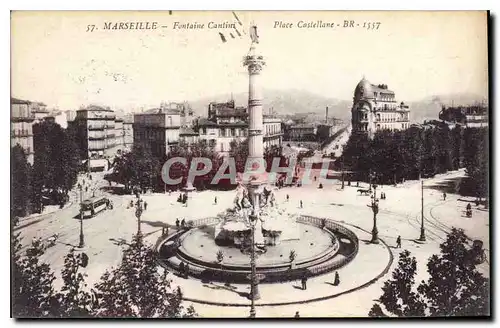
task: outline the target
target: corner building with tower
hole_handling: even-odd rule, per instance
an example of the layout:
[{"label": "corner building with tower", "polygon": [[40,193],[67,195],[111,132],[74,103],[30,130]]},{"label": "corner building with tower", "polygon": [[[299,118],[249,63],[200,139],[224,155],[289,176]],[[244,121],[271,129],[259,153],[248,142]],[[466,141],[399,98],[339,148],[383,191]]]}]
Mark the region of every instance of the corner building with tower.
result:
[{"label": "corner building with tower", "polygon": [[377,131],[386,130],[394,131],[406,129],[410,127],[410,108],[403,102],[398,103],[395,98],[395,93],[388,89],[387,85],[383,84],[376,85],[372,84],[364,78],[356,86],[354,93],[352,112],[352,126],[353,132],[360,133],[365,133],[372,139]]}]

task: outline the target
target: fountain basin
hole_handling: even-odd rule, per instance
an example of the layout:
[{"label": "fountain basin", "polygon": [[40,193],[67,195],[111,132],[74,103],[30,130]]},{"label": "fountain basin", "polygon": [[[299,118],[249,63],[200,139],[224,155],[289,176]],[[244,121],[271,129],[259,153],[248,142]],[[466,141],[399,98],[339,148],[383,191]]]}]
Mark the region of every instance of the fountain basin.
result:
[{"label": "fountain basin", "polygon": [[[281,282],[299,279],[304,276],[312,276],[324,274],[347,264],[358,252],[358,241],[356,235],[348,229],[332,221],[327,222],[323,219],[307,217],[298,217],[296,222],[300,230],[300,239],[284,241],[279,245],[267,247],[266,251],[256,258],[257,273],[261,274],[263,283]],[[248,278],[251,271],[249,255],[242,252],[240,248],[234,245],[222,246],[216,244],[213,236],[216,226],[221,222],[214,218],[209,224],[202,224],[188,231],[170,236],[164,240],[158,242],[157,249],[161,263],[170,269],[177,270],[181,262],[189,264],[190,276],[196,278],[207,281],[217,281],[235,283],[248,283]],[[167,247],[162,246],[171,239],[175,239],[178,247],[174,252],[167,252]],[[292,264],[289,255],[292,250],[297,254]],[[217,254],[220,250],[223,254],[223,261],[218,261]]]}]

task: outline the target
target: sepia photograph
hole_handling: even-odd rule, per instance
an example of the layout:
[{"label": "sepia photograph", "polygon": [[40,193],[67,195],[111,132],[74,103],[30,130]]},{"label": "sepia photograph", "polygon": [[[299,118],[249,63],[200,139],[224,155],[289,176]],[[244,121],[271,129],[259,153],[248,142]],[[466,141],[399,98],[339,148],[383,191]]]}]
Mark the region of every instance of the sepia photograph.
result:
[{"label": "sepia photograph", "polygon": [[490,133],[489,38],[491,42],[490,11],[32,11],[16,10],[10,12],[10,134],[11,318],[22,319],[138,318],[142,319],[273,318],[296,320],[319,318],[491,318]]}]

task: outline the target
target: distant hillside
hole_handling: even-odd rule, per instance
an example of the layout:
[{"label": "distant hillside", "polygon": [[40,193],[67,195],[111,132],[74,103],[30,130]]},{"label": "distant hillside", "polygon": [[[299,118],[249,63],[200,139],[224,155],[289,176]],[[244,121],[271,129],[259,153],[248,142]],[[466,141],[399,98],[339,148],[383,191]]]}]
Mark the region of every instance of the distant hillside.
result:
[{"label": "distant hillside", "polygon": [[410,109],[411,111],[410,118],[412,122],[422,122],[425,120],[434,119],[438,119],[439,112],[441,111],[442,105],[449,106],[471,105],[482,102],[487,102],[487,99],[478,95],[473,94],[459,93],[461,94],[437,95],[427,97],[419,101],[409,103]]},{"label": "distant hillside", "polygon": [[[351,113],[352,101],[326,97],[302,90],[278,90],[266,89],[262,92],[264,97],[263,104],[264,114],[268,113],[271,107],[276,113],[284,115],[289,114],[298,114],[315,113],[315,118],[322,119],[325,117],[325,108],[329,106],[329,116],[348,121],[351,119]],[[461,94],[437,95],[427,97],[419,101],[409,102],[411,113],[410,118],[412,122],[421,122],[427,119],[437,119],[440,111],[443,104],[449,106],[468,105],[487,100],[483,97],[473,94],[459,93]],[[205,98],[189,102],[197,115],[207,116],[207,111],[208,103],[212,101],[222,102],[227,101],[232,97],[228,94]],[[239,93],[232,96],[235,101],[237,106],[247,106],[248,93]]]},{"label": "distant hillside", "polygon": [[[263,91],[263,106],[264,114],[268,113],[270,108],[273,108],[274,112],[281,114],[308,113],[313,112],[318,114],[318,116],[324,118],[325,114],[325,108],[329,106],[329,117],[333,117],[341,119],[350,119],[351,102],[348,101],[325,97],[301,90],[271,90],[267,89]],[[190,103],[196,114],[206,116],[207,112],[208,103],[212,101],[227,101],[231,98],[231,94],[227,94],[191,101]],[[240,93],[232,95],[235,101],[237,106],[247,106],[248,98],[248,93]]]}]

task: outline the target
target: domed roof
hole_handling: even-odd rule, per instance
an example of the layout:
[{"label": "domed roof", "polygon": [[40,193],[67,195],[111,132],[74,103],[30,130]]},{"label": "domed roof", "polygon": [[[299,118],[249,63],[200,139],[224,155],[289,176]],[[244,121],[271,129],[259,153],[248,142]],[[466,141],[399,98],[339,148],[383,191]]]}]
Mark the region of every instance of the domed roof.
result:
[{"label": "domed roof", "polygon": [[361,97],[371,97],[373,93],[372,90],[372,86],[370,82],[363,77],[361,81],[357,84],[354,94],[354,97],[358,98]]}]

